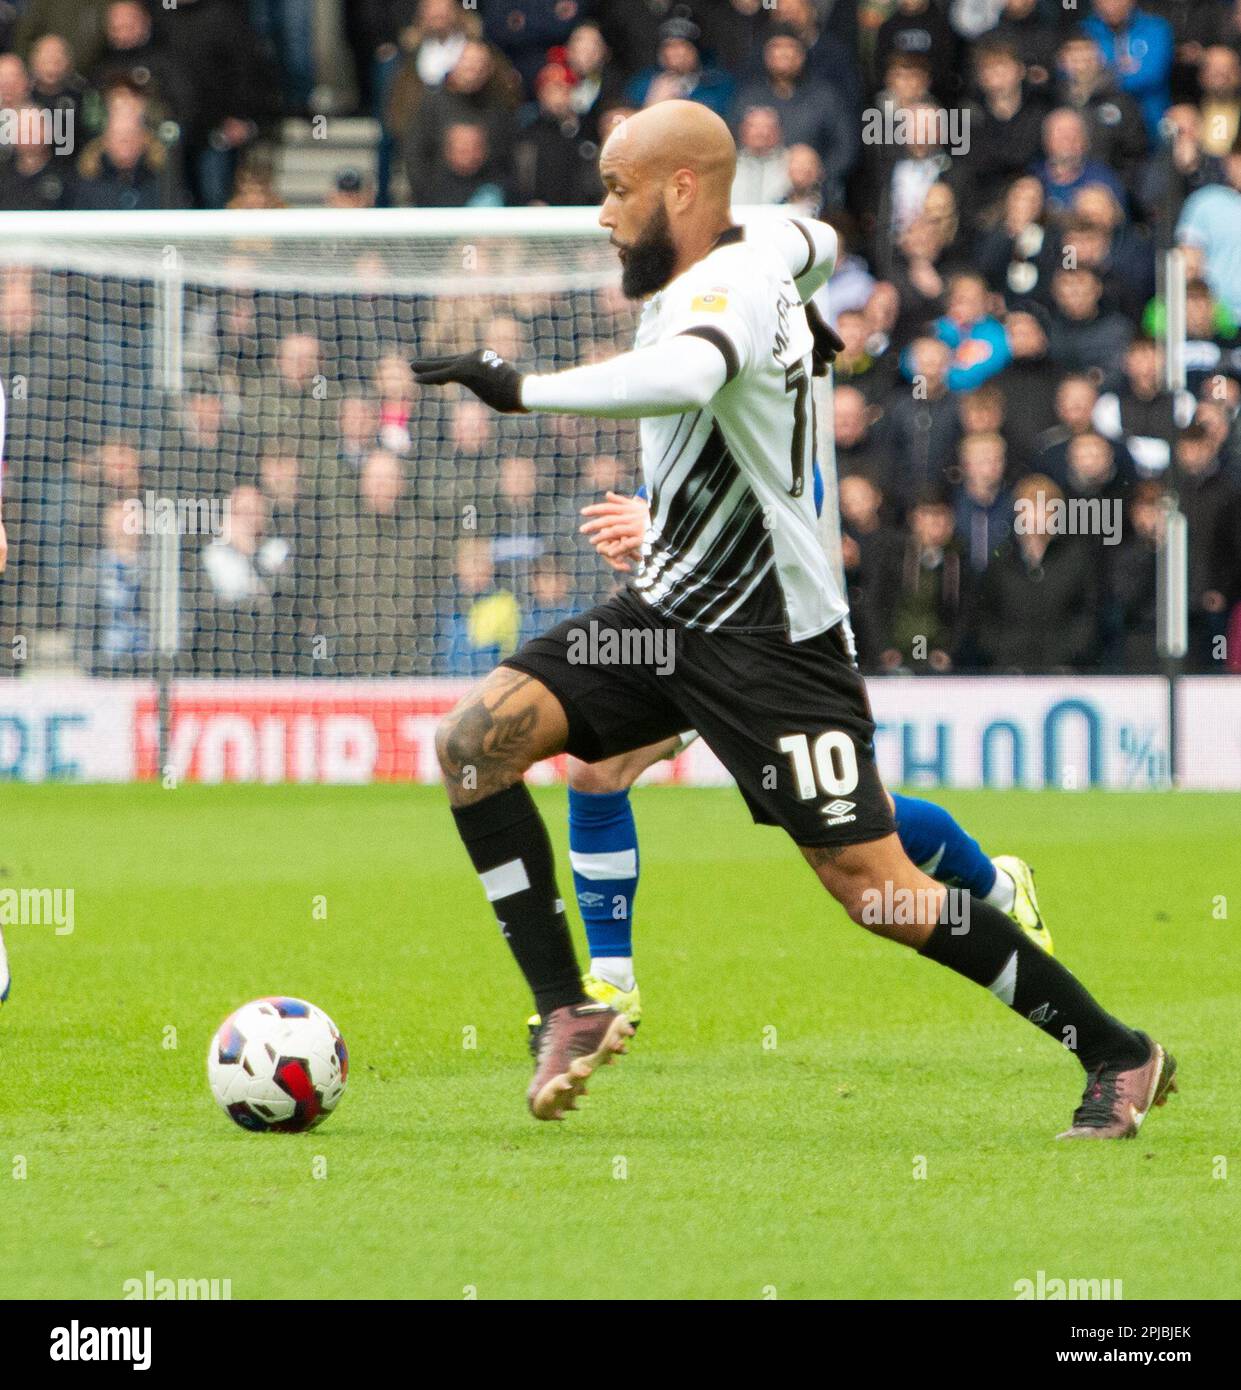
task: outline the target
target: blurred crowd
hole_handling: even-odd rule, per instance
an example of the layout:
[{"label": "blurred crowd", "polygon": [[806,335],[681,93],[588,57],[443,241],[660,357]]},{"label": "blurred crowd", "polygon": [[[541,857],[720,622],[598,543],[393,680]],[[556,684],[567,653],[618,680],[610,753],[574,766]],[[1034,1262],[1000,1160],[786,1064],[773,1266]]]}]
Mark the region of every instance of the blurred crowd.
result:
[{"label": "blurred crowd", "polygon": [[0,671],[20,675],[38,635],[60,634],[76,668],[94,675],[138,675],[151,670],[158,534],[173,526],[179,533],[179,669],[208,676],[418,676],[480,674],[520,641],[607,595],[610,575],[578,533],[581,506],[636,487],[636,424],[554,416],[499,416],[474,398],[418,389],[408,359],[487,341],[512,358],[527,358],[536,340],[552,366],[609,356],[634,333],[635,310],[615,287],[535,295],[304,294],[283,289],[186,284],[183,322],[184,380],[172,406],[153,378],[157,289],[144,279],[18,267],[0,271],[0,376],[22,387],[11,394],[4,506],[11,562],[0,588]]},{"label": "blurred crowd", "polygon": [[[690,0],[353,0],[179,0],[173,8],[137,0],[0,0],[0,109],[74,112],[76,144],[57,154],[53,122],[31,123],[0,154],[0,208],[278,207],[271,161],[284,116],[374,114],[382,132],[373,168],[343,168],[323,199],[336,207],[574,205],[598,200],[598,145],[627,113],[672,96],[702,101],[730,121],[740,148],[735,202],[773,205],[832,221],[842,246],[825,305],[846,346],[836,364],[835,416],[844,552],[862,661],[868,670],[1156,670],[1156,564],[1173,501],[1189,527],[1190,667],[1241,670],[1241,0]],[[377,328],[347,297],[310,317],[272,297],[205,294],[198,318],[215,337],[157,459],[148,436],[79,442],[50,419],[30,431],[27,497],[64,520],[66,540],[36,557],[26,603],[73,629],[84,665],[118,671],[145,660],[141,547],[122,538],[120,503],[139,485],[195,485],[230,501],[239,536],[198,564],[185,611],[197,670],[228,669],[243,613],[250,633],[236,667],[312,673],[456,672],[480,668],[540,623],[595,597],[609,582],[575,538],[574,509],[610,486],[633,484],[634,438],[627,425],[498,421],[471,402],[424,399],[408,377],[407,355],[441,335],[434,301],[390,305]],[[620,350],[631,340],[634,309],[610,291],[524,307],[499,297],[470,326],[499,351],[542,369]],[[43,359],[50,375],[91,368],[65,360],[62,338],[73,291],[12,272],[0,297],[0,371]],[[1168,247],[1181,247],[1188,274],[1184,387],[1169,390],[1160,342],[1168,311],[1157,270]],[[329,657],[306,650],[325,613],[342,635]],[[75,533],[92,558],[69,566]],[[1090,534],[1074,534],[1063,518],[1090,518]],[[324,25],[339,39],[324,65]]]}]

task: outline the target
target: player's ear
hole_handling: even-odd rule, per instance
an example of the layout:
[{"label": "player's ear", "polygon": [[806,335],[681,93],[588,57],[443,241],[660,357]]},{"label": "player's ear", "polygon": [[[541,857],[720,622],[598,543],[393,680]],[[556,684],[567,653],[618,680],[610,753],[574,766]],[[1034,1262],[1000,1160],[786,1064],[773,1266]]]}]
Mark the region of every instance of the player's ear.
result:
[{"label": "player's ear", "polygon": [[693,169],[682,168],[675,171],[671,179],[671,195],[672,205],[668,211],[682,211],[691,205],[698,191],[698,181]]}]

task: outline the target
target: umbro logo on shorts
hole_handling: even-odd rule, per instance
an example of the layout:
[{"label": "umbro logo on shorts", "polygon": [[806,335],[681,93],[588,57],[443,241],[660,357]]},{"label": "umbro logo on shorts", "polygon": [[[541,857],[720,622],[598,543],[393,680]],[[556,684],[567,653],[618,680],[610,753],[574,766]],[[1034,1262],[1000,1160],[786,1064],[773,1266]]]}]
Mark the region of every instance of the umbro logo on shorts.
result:
[{"label": "umbro logo on shorts", "polygon": [[820,809],[825,818],[828,826],[853,822],[857,817],[853,814],[856,803],[841,799],[835,799]]}]

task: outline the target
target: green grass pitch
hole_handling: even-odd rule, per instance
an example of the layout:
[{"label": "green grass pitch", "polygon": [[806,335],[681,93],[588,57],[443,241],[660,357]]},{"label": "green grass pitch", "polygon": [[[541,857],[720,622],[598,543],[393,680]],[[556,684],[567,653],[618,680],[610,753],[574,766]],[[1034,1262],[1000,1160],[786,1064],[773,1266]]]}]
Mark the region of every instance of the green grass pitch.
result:
[{"label": "green grass pitch", "polygon": [[[1162,1039],[1181,1060],[1182,1090],[1133,1143],[1056,1145],[1082,1085],[1075,1061],[975,987],[849,924],[777,831],[755,828],[731,791],[654,788],[635,794],[643,863],[636,949],[646,1015],[631,1055],[595,1078],[583,1110],[560,1125],[538,1125],[525,1113],[524,990],[435,788],[332,788],[6,787],[0,886],[74,887],[74,933],[16,924],[7,930],[15,991],[0,1013],[0,1297],[119,1297],[127,1278],[231,1279],[232,1297],[923,1297],[1010,1298],[1023,1277],[1121,1279],[1124,1297],[1236,1296],[1241,1181],[1236,1063],[1241,972],[1241,796],[975,793],[942,797],[992,852],[1019,852],[1033,863],[1060,955],[1113,1010]],[[248,1135],[228,1122],[206,1090],[204,1055],[213,1029],[235,1005],[271,992],[306,996],[333,1014],[351,1049],[350,1085],[338,1112],[309,1136]],[[540,791],[568,891],[564,791]]]}]

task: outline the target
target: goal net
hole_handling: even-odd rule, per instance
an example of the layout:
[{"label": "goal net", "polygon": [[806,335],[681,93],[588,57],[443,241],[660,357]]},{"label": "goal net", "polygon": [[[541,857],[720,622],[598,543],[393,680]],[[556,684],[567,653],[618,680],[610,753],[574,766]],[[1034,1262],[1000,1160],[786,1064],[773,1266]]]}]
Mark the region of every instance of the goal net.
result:
[{"label": "goal net", "polygon": [[631,488],[636,458],[633,423],[496,415],[467,394],[418,389],[408,359],[488,345],[510,358],[549,370],[617,353],[632,340],[634,309],[619,293],[614,256],[589,211],[568,213],[216,214],[0,218],[0,370],[10,402],[4,512],[13,541],[12,576],[3,591],[3,659],[10,668],[52,658],[92,676],[149,672],[158,628],[160,534],[178,530],[176,670],[204,676],[468,675],[484,670],[552,617],[597,600],[609,578],[577,533],[577,508],[609,488]]}]

